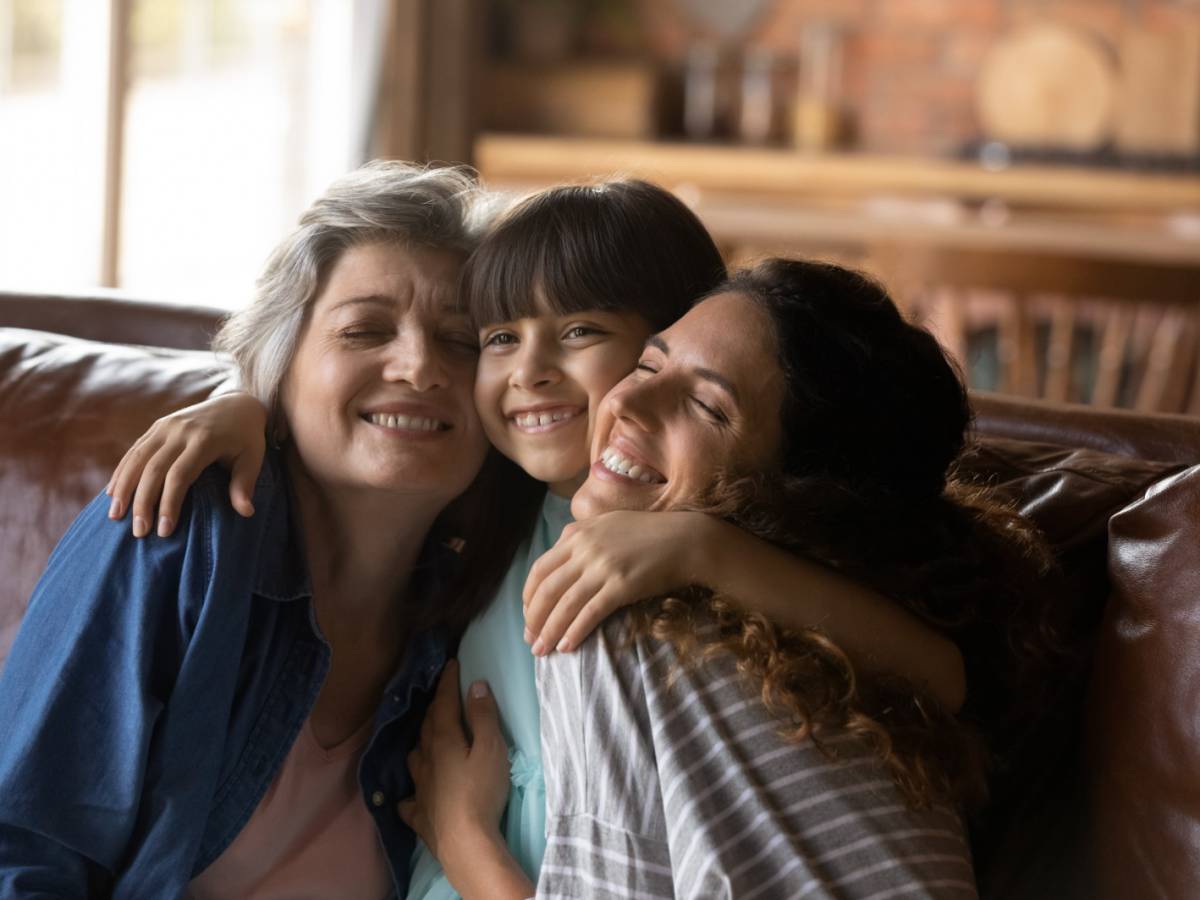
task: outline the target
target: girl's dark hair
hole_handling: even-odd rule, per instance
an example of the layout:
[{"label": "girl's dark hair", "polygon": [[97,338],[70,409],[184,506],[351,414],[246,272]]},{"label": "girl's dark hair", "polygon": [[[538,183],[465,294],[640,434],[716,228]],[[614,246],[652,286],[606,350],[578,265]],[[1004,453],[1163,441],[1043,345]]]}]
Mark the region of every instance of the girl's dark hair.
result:
[{"label": "girl's dark hair", "polygon": [[478,326],[544,314],[548,309],[561,314],[594,309],[640,313],[658,331],[677,320],[701,296],[713,289],[725,276],[725,267],[714,241],[696,215],[668,190],[642,180],[622,179],[589,185],[554,187],[531,196],[504,214],[468,260],[463,277],[463,298]]},{"label": "girl's dark hair", "polygon": [[[641,180],[611,180],[593,185],[557,187],[537,193],[512,208],[496,222],[465,264],[460,297],[477,326],[546,314],[547,307],[560,313],[596,309],[639,312],[657,331],[672,323],[727,276],[717,245],[694,213],[669,191]],[[472,489],[455,505],[447,519],[466,540],[462,579],[446,593],[437,613],[440,621],[462,626],[486,607],[520,544],[531,532],[547,488],[493,449]]]},{"label": "girl's dark hair", "polygon": [[416,627],[445,626],[456,633],[487,608],[499,587],[522,540],[530,533],[546,487],[531,478],[514,463],[492,447],[472,485],[443,512],[430,535],[431,542],[460,548],[458,563],[432,596],[429,604],[414,622]]},{"label": "girl's dark hair", "polygon": [[[786,390],[781,409],[783,441],[781,467],[775,472],[722,474],[698,506],[784,548],[824,564],[889,597],[960,644],[972,689],[964,713],[994,727],[1015,714],[1017,700],[1029,699],[1053,653],[1052,635],[1045,621],[1045,582],[1052,560],[1032,525],[981,489],[958,483],[953,474],[972,416],[960,374],[931,334],[905,320],[882,287],[861,274],[828,264],[774,258],[735,275],[717,290],[744,294],[765,310],[773,328]],[[874,746],[909,799],[918,805],[940,795],[980,801],[984,793],[983,757],[976,737],[916,687],[894,678],[859,678],[843,652],[818,631],[783,632],[717,597],[706,603],[667,602],[646,608],[639,629],[687,646],[699,658],[716,651],[733,652],[742,671],[761,686],[764,699],[791,724],[794,736],[819,738],[823,729],[836,728],[859,734]],[[701,645],[696,615],[716,616],[718,637]],[[978,684],[995,685],[981,695],[973,691]]]}]

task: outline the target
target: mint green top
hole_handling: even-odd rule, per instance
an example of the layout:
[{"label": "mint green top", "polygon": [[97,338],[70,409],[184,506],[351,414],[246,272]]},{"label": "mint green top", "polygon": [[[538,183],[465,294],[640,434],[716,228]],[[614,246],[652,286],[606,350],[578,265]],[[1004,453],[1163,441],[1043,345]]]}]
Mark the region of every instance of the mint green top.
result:
[{"label": "mint green top", "polygon": [[[487,680],[498,703],[501,726],[509,748],[511,786],[507,806],[500,825],[510,852],[535,884],[547,844],[545,794],[541,756],[540,718],[533,656],[523,638],[524,626],[522,592],[531,565],[555,543],[570,520],[570,501],[548,493],[530,539],[520,546],[492,604],[465,630],[458,652],[463,697],[472,681]],[[420,841],[413,856],[408,897],[423,900],[454,900],[459,896],[450,885],[436,859]]]}]

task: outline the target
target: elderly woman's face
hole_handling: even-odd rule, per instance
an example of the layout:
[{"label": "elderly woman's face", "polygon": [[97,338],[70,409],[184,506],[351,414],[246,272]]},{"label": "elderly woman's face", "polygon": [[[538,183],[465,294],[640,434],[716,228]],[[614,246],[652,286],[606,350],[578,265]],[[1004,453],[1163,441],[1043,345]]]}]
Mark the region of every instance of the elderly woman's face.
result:
[{"label": "elderly woman's face", "polygon": [[455,311],[455,293],[461,257],[451,252],[372,242],[350,248],[334,264],[311,310],[281,392],[283,410],[294,448],[309,475],[327,487],[383,489],[447,502],[467,488],[481,464],[488,447],[471,400],[478,341],[466,318]]},{"label": "elderly woman's face", "polygon": [[614,509],[650,510],[672,508],[699,500],[721,469],[735,475],[776,464],[783,434],[779,420],[785,381],[776,361],[775,339],[767,314],[744,294],[726,293],[704,300],[666,331],[649,339],[636,369],[612,389],[599,406],[592,446],[592,463],[587,480],[574,497],[571,510],[577,519]]}]

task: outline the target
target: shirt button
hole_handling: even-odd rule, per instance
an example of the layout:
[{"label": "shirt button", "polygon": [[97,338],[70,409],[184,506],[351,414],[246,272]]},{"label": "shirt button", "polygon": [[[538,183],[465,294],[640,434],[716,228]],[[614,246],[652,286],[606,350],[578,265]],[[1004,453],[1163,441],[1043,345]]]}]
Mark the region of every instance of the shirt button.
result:
[{"label": "shirt button", "polygon": [[376,807],[381,807],[384,803],[386,798],[382,791],[376,790],[371,797],[372,804]]}]

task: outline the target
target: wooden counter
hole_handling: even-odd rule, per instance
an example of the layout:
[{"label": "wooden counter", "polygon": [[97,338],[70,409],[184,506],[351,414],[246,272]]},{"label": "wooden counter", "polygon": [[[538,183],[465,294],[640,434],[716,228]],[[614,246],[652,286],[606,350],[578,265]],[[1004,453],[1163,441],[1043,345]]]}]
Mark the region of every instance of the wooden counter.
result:
[{"label": "wooden counter", "polygon": [[892,281],[959,284],[974,280],[980,287],[1192,303],[1200,299],[1200,178],[1084,169],[1022,166],[996,172],[966,162],[845,155],[807,156],[783,150],[484,134],[476,144],[476,165],[487,184],[502,189],[525,190],[616,173],[645,177],[676,191],[692,206],[733,261],[765,253],[831,254]]},{"label": "wooden counter", "polygon": [[784,149],[756,149],[743,147],[492,134],[482,134],[475,143],[475,164],[487,181],[545,183],[584,179],[616,172],[648,178],[672,187],[687,184],[703,189],[749,194],[803,196],[868,196],[873,195],[938,196],[977,201],[998,200],[1010,204],[1090,211],[1128,212],[1200,212],[1200,177],[1150,174],[1082,168],[1019,165],[993,172],[978,164],[961,161],[849,154],[807,155]]}]

